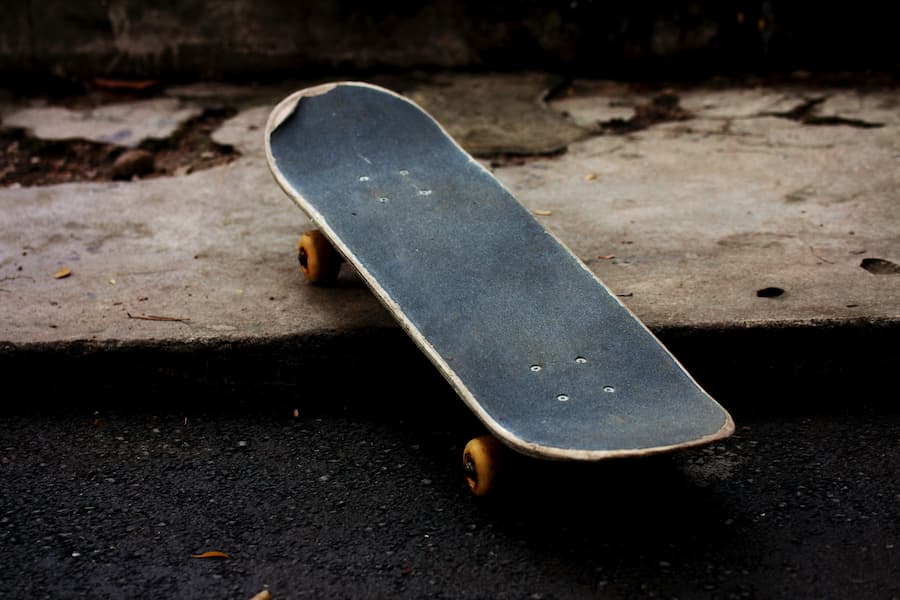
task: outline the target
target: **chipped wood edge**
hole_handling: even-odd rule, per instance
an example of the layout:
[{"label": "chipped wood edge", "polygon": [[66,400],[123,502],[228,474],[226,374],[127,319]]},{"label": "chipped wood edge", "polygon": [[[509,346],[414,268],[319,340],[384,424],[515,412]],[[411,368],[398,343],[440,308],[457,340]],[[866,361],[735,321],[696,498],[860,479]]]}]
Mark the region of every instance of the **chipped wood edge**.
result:
[{"label": "chipped wood edge", "polygon": [[295,112],[297,106],[303,98],[313,97],[323,95],[327,93],[339,85],[341,83],[326,83],[297,91],[281,101],[271,113],[267,122],[266,133],[266,138],[267,158],[268,156],[268,141],[270,132],[274,131],[288,117]]}]

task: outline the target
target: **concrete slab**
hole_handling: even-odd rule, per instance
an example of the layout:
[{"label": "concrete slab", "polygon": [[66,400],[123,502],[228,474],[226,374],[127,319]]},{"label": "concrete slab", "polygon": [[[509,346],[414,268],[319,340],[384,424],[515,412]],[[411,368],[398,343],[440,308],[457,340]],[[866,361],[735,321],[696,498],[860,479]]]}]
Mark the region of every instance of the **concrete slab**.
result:
[{"label": "concrete slab", "polygon": [[[813,126],[770,115],[803,103],[807,94],[828,98],[838,107],[848,94],[832,90],[786,92],[758,90],[682,91],[682,106],[696,115],[694,119],[658,125],[625,137],[598,136],[573,145],[563,159],[504,170],[501,175],[527,205],[553,211],[545,220],[614,289],[629,296],[625,300],[650,323],[667,324],[797,323],[826,319],[896,319],[900,314],[900,278],[873,274],[860,266],[867,256],[900,262],[900,214],[898,206],[900,144],[895,118],[880,108],[891,103],[891,94],[854,95],[866,100],[855,103],[853,115],[879,127]],[[597,114],[590,107],[618,102],[619,95],[594,94],[590,98],[555,102],[577,120]],[[782,288],[783,295],[761,299],[756,292],[769,287]],[[732,116],[726,109],[733,103],[737,106]]]},{"label": "concrete slab", "polygon": [[569,144],[588,135],[588,130],[557,111],[548,110],[543,98],[559,80],[543,74],[508,75],[471,75],[457,74],[435,77],[420,83],[409,92],[410,97],[443,124],[450,134],[475,156],[490,157],[501,155],[552,155],[564,151]]},{"label": "concrete slab", "polygon": [[38,138],[50,140],[81,139],[130,147],[136,146],[146,139],[163,139],[172,135],[182,123],[201,114],[202,108],[197,105],[187,105],[175,98],[159,98],[142,101],[111,104],[75,110],[59,106],[35,106],[16,109],[6,109],[1,114],[3,126],[25,128]]},{"label": "concrete slab", "polygon": [[[375,322],[386,325],[391,322],[381,308],[359,285],[341,291],[316,289],[304,284],[296,269],[295,238],[304,225],[304,218],[286,199],[269,174],[263,155],[261,133],[269,108],[264,106],[242,112],[228,123],[216,137],[234,145],[244,156],[232,164],[179,177],[122,183],[93,183],[0,190],[0,244],[2,248],[3,340],[16,343],[82,340],[111,341],[157,340],[190,341],[213,338],[247,338],[292,334],[300,330],[324,330]],[[72,269],[69,277],[55,280],[54,275],[63,266]]]},{"label": "concrete slab", "polygon": [[[451,130],[475,131],[495,113],[520,117],[503,120],[503,128],[520,133],[496,148],[496,152],[545,153],[533,140],[542,135],[569,149],[565,154],[496,167],[495,172],[530,209],[544,212],[543,223],[576,252],[652,328],[900,321],[900,277],[862,269],[862,260],[876,258],[900,265],[900,213],[896,210],[900,185],[897,92],[777,89],[675,90],[692,119],[657,125],[625,136],[586,134],[597,120],[626,117],[621,107],[644,105],[653,94],[631,92],[624,86],[600,86],[556,100],[544,108],[535,78],[481,77],[479,94],[460,94],[474,79],[451,76],[411,86],[410,94],[444,115]],[[280,98],[258,89],[259,97],[234,101],[242,110],[215,134],[216,141],[233,145],[243,156],[230,164],[178,177],[118,183],[77,183],[36,188],[0,188],[0,343],[9,348],[77,341],[104,345],[151,341],[170,343],[269,339],[297,335],[395,327],[392,320],[351,273],[345,274],[336,290],[309,287],[296,272],[294,244],[306,221],[270,178],[263,154],[262,129],[271,106]],[[817,109],[879,125],[869,128],[846,125],[814,126],[772,114],[787,112],[811,96],[827,98]],[[228,96],[211,94],[207,85],[193,96],[200,107],[204,96],[220,106]],[[525,88],[533,93],[532,107],[545,113],[519,113]],[[778,297],[758,297],[765,287],[784,290]],[[53,277],[63,266],[72,270],[68,278]],[[466,142],[479,148],[477,134]]]}]

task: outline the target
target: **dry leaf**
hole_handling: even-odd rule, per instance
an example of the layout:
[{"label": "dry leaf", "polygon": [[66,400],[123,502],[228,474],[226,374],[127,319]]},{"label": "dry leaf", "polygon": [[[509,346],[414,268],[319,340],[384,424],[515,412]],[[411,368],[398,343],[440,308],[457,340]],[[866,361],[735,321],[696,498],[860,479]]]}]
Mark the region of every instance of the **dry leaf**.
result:
[{"label": "dry leaf", "polygon": [[69,267],[61,267],[54,275],[54,279],[61,279],[69,277],[73,273]]},{"label": "dry leaf", "polygon": [[214,558],[219,558],[226,559],[231,558],[228,554],[220,551],[208,551],[200,554],[192,555],[191,554],[191,558],[201,559]]},{"label": "dry leaf", "polygon": [[611,254],[609,255],[602,255],[598,256],[598,259],[606,260],[610,260],[615,258],[615,255]]},{"label": "dry leaf", "polygon": [[101,89],[116,91],[121,91],[136,92],[145,91],[159,84],[159,80],[128,80],[105,78],[95,78],[92,84]]},{"label": "dry leaf", "polygon": [[269,592],[269,591],[264,589],[252,597],[250,600],[270,600],[271,596]]},{"label": "dry leaf", "polygon": [[587,175],[586,174],[585,179],[587,181],[592,181],[597,180],[599,176],[595,173],[591,173]]},{"label": "dry leaf", "polygon": [[534,210],[533,213],[537,216],[550,216],[553,214],[552,211],[548,210]]}]

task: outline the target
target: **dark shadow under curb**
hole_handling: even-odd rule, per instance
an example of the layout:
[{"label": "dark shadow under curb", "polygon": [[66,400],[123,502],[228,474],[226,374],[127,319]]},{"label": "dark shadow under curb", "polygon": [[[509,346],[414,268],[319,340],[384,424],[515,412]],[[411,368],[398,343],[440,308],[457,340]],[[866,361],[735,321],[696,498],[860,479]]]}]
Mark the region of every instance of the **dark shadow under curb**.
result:
[{"label": "dark shadow under curb", "polygon": [[[266,397],[269,404],[283,397],[285,406],[271,407],[283,410],[298,397],[324,399],[338,395],[368,403],[373,398],[391,398],[393,389],[422,389],[424,393],[453,395],[449,387],[399,328],[377,328],[265,339],[215,340],[184,343],[153,341],[134,343],[80,341],[48,344],[0,344],[0,364],[8,390],[19,390],[5,403],[7,412],[76,405],[157,410],[190,402],[197,408],[240,408]],[[894,401],[886,392],[900,366],[900,352],[896,344],[900,327],[896,321],[859,321],[839,323],[821,322],[781,326],[681,327],[658,329],[654,332],[707,390],[738,417],[814,413],[864,406],[894,410]]]}]

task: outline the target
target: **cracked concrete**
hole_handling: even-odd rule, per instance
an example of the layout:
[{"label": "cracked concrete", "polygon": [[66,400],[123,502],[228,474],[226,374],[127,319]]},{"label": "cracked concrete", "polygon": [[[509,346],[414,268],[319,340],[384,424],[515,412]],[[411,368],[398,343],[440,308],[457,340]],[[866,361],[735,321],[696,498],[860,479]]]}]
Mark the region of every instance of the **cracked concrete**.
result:
[{"label": "cracked concrete", "polygon": [[[598,135],[597,122],[628,118],[656,94],[609,82],[583,82],[545,102],[546,77],[444,75],[411,83],[404,91],[427,107],[473,151],[482,154],[557,154],[516,163],[498,162],[494,173],[605,281],[652,328],[778,326],[815,323],[896,322],[900,319],[900,275],[863,269],[864,259],[900,265],[900,215],[896,209],[900,187],[900,115],[897,91],[855,91],[843,89],[691,88],[673,90],[691,119],[658,124],[626,135]],[[297,273],[294,243],[307,222],[274,182],[264,162],[262,131],[269,110],[284,94],[284,87],[248,89],[200,85],[177,88],[197,106],[231,104],[241,109],[212,136],[216,142],[234,146],[242,156],[230,164],[182,176],[130,182],[69,184],[0,190],[0,343],[9,348],[76,341],[109,344],[150,341],[173,344],[212,340],[262,340],[315,333],[394,328],[393,320],[351,273],[344,273],[336,290],[309,287]],[[807,124],[771,115],[792,110],[812,98],[825,98],[815,106],[819,114],[881,124],[877,128]],[[184,103],[158,100],[148,121],[157,124],[184,119]],[[73,121],[44,115],[33,128],[37,135],[59,136]],[[85,122],[98,133],[108,112],[97,108]],[[771,286],[785,290],[778,297],[758,297],[757,291]],[[63,265],[73,270],[69,278],[53,278]]]}]

